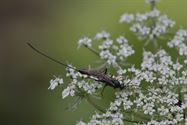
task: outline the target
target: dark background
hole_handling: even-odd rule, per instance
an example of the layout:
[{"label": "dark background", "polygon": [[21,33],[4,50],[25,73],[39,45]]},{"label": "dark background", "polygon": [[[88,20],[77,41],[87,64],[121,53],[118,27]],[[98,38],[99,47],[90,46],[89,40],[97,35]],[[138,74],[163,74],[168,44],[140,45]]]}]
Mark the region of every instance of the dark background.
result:
[{"label": "dark background", "polygon": [[[83,35],[94,37],[96,32],[103,30],[106,30],[110,32],[114,38],[120,35],[125,35],[137,50],[138,53],[132,57],[132,61],[140,60],[142,53],[141,43],[135,39],[133,34],[129,32],[128,27],[119,23],[119,17],[125,12],[142,12],[147,11],[151,8],[148,5],[144,4],[144,0],[60,0],[0,0],[0,125],[71,125],[82,119],[87,121],[95,111],[94,108],[84,101],[77,110],[73,111],[64,110],[69,105],[73,98],[69,98],[64,100],[61,99],[61,88],[58,88],[53,91],[48,91],[49,82],[53,77],[53,75],[65,77],[65,72],[64,68],[34,53],[25,43],[29,41],[54,57],[58,59],[66,60],[78,67],[86,67],[90,64],[92,67],[96,66],[95,61],[97,58],[91,53],[85,49],[77,50],[77,40]],[[187,0],[161,0],[158,8],[177,22],[177,27],[187,28]],[[109,87],[105,93],[106,100],[110,100],[112,97]],[[108,105],[110,101],[101,101],[101,105]],[[65,79],[67,85],[69,81]]]}]

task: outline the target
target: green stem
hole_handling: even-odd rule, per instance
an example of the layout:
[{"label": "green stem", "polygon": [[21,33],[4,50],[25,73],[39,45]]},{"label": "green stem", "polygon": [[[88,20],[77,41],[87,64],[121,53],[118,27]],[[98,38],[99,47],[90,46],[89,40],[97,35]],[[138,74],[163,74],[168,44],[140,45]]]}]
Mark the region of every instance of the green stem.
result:
[{"label": "green stem", "polygon": [[151,4],[151,10],[154,10],[156,8],[156,4],[154,0]]},{"label": "green stem", "polygon": [[100,56],[99,52],[93,48],[89,47],[85,45],[84,44],[85,47],[95,54],[95,55]]},{"label": "green stem", "polygon": [[[155,52],[157,52],[158,46],[157,39],[156,41],[157,38],[154,34],[153,39],[153,41]],[[154,0],[151,4],[151,10],[152,12],[155,8],[156,10],[156,4]],[[154,17],[153,21],[153,25],[151,29],[151,32],[156,26],[156,21]]]}]

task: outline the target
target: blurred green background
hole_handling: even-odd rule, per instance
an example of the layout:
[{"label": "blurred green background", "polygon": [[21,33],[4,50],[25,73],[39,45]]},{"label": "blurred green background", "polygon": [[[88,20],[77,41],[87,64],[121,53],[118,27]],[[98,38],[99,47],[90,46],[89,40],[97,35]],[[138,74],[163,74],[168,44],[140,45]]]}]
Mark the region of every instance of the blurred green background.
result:
[{"label": "blurred green background", "polygon": [[[26,45],[26,41],[29,41],[55,58],[66,60],[78,67],[87,67],[89,64],[93,67],[98,66],[95,62],[97,57],[84,48],[78,51],[77,48],[77,41],[81,36],[86,35],[94,37],[96,32],[103,30],[109,31],[114,38],[120,35],[125,35],[137,50],[137,54],[132,57],[132,62],[141,61],[142,44],[135,39],[133,34],[129,32],[128,27],[119,23],[119,17],[125,12],[142,12],[147,11],[151,8],[143,2],[145,0],[0,0],[0,119],[0,125],[72,125],[81,120],[88,120],[95,111],[94,108],[84,101],[82,103],[77,110],[73,111],[64,110],[71,102],[73,98],[69,98],[64,100],[61,99],[61,88],[58,88],[53,91],[49,91],[48,88],[50,79],[52,79],[54,75],[65,77],[65,72],[64,68],[38,55],[34,52]],[[159,9],[177,22],[177,27],[187,28],[187,0],[161,0],[158,6]],[[100,101],[99,103],[104,106],[109,105],[109,101],[113,96],[112,89],[108,88],[104,95],[107,101]],[[65,80],[67,85],[69,80]]]}]

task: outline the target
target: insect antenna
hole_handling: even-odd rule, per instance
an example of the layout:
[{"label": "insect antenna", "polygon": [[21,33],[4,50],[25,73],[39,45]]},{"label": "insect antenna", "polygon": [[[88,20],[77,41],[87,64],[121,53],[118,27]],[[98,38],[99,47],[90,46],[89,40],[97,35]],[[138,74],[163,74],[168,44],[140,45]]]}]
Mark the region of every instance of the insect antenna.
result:
[{"label": "insect antenna", "polygon": [[27,42],[27,45],[33,50],[39,54],[53,61],[54,62],[55,62],[63,66],[73,69],[77,71],[80,71],[78,69],[68,65],[64,63],[49,56],[38,49],[31,44],[32,43]]}]

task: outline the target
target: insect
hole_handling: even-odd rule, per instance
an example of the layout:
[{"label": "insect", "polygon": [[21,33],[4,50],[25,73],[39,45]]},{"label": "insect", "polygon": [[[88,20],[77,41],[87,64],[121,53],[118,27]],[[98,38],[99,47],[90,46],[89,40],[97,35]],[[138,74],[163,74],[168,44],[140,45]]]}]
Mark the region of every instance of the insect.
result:
[{"label": "insect", "polygon": [[30,43],[27,43],[28,46],[39,54],[59,64],[63,66],[67,67],[76,71],[84,75],[86,75],[90,78],[96,81],[100,82],[105,83],[104,89],[107,86],[112,86],[110,87],[122,89],[124,88],[124,86],[120,84],[119,80],[117,80],[117,79],[110,76],[105,73],[107,73],[107,69],[103,70],[105,71],[101,71],[90,69],[81,69],[75,68],[66,64],[65,63],[55,59],[49,56],[41,51],[35,47]]}]

